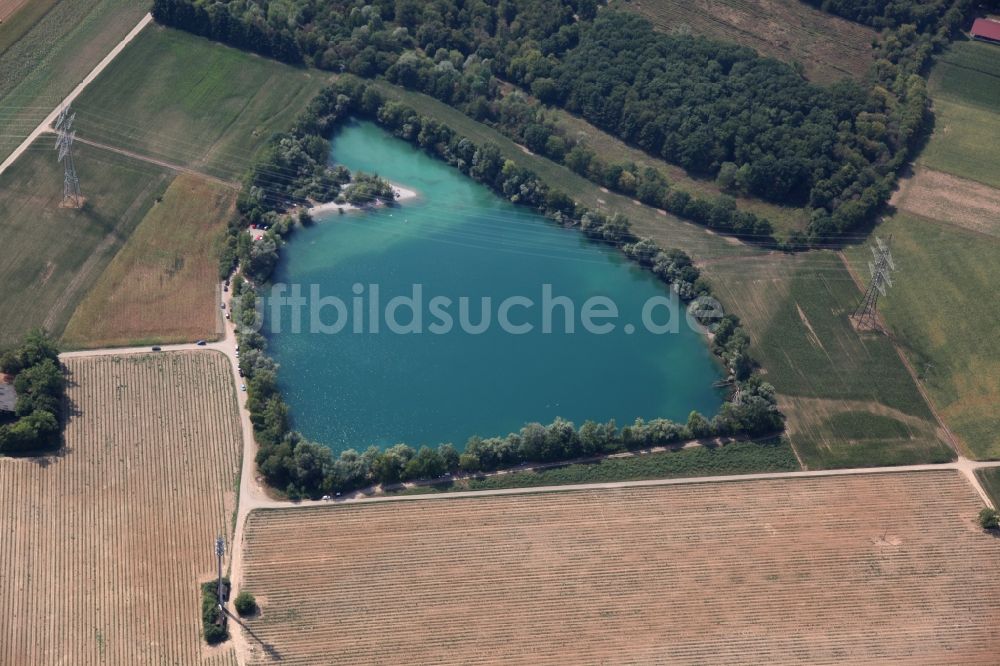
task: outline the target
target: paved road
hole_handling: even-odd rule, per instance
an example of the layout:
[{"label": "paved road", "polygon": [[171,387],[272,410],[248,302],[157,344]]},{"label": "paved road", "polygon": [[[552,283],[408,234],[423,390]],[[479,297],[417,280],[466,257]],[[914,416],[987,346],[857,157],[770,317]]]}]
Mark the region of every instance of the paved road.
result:
[{"label": "paved road", "polygon": [[91,71],[63,100],[0,165],[0,175],[4,172],[42,134],[49,131],[61,110],[77,98],[81,93],[115,58],[125,47],[131,41],[153,20],[151,14],[146,14],[139,22]]}]

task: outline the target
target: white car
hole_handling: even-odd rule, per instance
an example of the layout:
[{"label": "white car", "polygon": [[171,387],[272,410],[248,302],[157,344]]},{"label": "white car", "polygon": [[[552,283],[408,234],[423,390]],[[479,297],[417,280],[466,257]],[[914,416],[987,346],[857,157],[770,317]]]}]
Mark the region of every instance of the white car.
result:
[{"label": "white car", "polygon": [[244,393],[246,390],[246,386],[245,384],[241,384],[240,388]]}]

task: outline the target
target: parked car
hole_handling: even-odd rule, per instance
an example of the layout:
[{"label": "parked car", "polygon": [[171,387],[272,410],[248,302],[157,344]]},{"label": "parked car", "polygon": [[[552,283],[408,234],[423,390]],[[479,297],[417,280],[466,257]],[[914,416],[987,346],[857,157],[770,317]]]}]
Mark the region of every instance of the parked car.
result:
[{"label": "parked car", "polygon": [[152,349],[152,351],[157,351],[155,352],[161,351],[161,347],[159,346],[154,346],[150,349]]},{"label": "parked car", "polygon": [[202,340],[198,340],[195,344],[199,346],[205,346],[206,344],[206,340]]}]

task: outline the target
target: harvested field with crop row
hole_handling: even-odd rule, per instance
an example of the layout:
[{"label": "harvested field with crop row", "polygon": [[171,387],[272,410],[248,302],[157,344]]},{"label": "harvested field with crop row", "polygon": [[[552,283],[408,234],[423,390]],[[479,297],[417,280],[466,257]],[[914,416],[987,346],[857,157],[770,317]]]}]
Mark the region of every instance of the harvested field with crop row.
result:
[{"label": "harvested field with crop row", "polygon": [[63,452],[42,459],[0,459],[0,574],[0,664],[198,664],[207,654],[215,664],[235,663],[231,650],[204,654],[200,637],[200,596],[197,583],[214,575],[213,539],[217,533],[227,534],[235,504],[234,484],[239,466],[241,439],[229,363],[221,353],[201,352],[68,358],[70,415]]},{"label": "harvested field with crop row", "polygon": [[889,662],[986,664],[995,662],[1000,599],[992,590],[991,571],[1000,565],[1000,542],[972,523],[982,504],[976,492],[957,472],[937,472],[741,482],[396,502],[253,512],[247,523],[244,588],[256,594],[264,610],[248,624],[265,645],[253,641],[257,663],[387,663],[404,654],[409,663],[804,663],[824,664]]}]

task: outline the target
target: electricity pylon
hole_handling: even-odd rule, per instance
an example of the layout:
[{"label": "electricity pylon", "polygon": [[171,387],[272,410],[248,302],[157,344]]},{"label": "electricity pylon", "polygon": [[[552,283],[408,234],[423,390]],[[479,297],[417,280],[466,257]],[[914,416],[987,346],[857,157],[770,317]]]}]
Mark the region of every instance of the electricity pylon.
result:
[{"label": "electricity pylon", "polygon": [[222,575],[222,562],[225,551],[225,540],[221,535],[216,537],[215,548],[215,553],[217,558],[218,570],[218,582],[217,589],[218,605],[221,610],[224,606],[223,584]]},{"label": "electricity pylon", "polygon": [[890,273],[895,267],[889,245],[892,239],[891,234],[886,242],[876,236],[876,244],[871,248],[875,259],[868,263],[872,279],[864,297],[852,316],[858,329],[872,329],[876,327],[877,303],[879,295],[886,296],[886,287],[893,286]]},{"label": "electricity pylon", "polygon": [[58,152],[58,160],[64,164],[64,192],[61,207],[72,208],[81,208],[84,202],[72,154],[72,147],[75,137],[75,131],[71,128],[75,117],[67,105],[60,113],[55,123],[54,127],[57,132],[56,148]]}]

